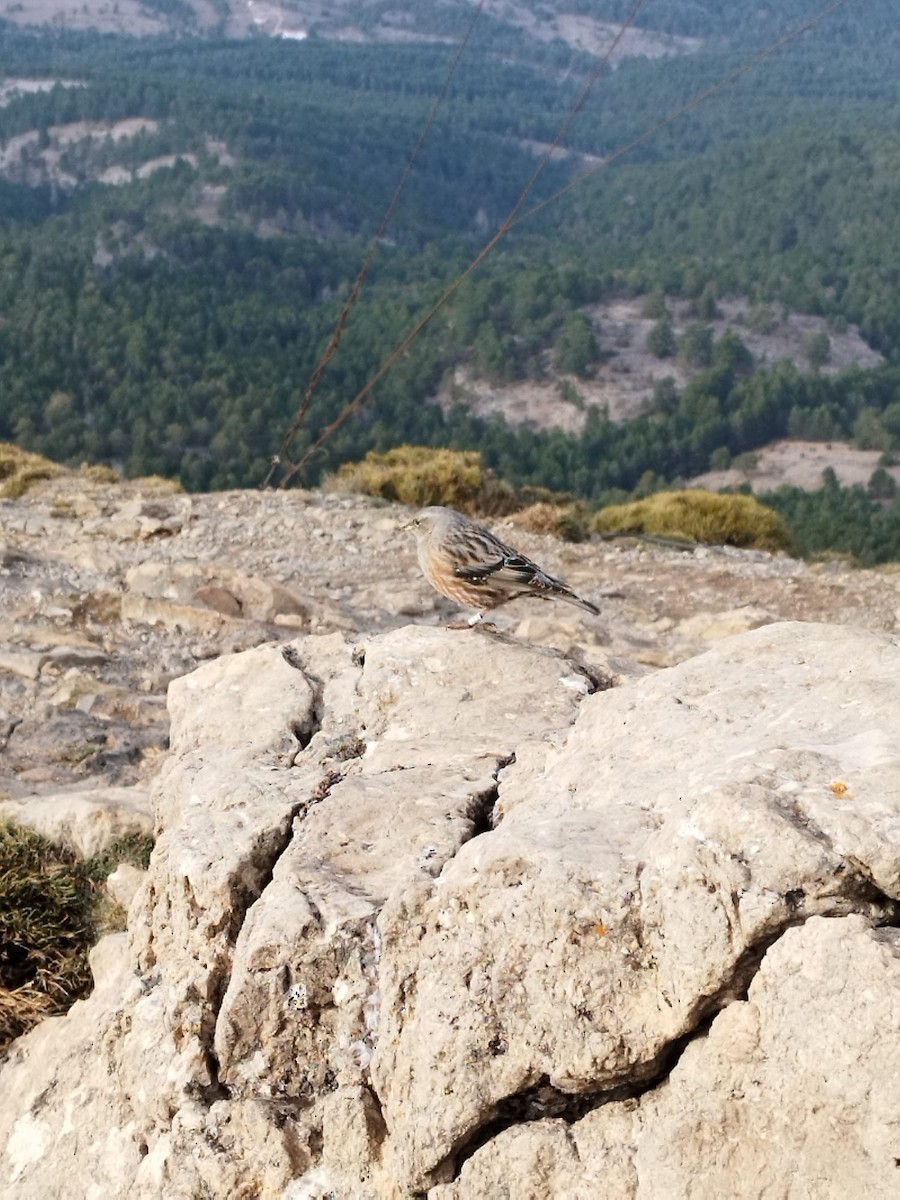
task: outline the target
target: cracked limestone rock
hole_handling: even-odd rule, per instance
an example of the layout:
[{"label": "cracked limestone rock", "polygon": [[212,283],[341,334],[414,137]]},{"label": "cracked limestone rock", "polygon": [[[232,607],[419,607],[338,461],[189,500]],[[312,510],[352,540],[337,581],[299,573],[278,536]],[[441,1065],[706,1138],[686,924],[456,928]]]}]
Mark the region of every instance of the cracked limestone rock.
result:
[{"label": "cracked limestone rock", "polygon": [[506,1129],[469,1159],[455,1183],[431,1190],[432,1200],[530,1200],[540,1194],[575,1200],[593,1200],[597,1197],[730,1197],[747,1200],[773,1195],[838,1200],[856,1196],[884,1200],[896,1196],[900,1131],[900,936],[896,928],[876,929],[856,915],[830,920],[814,916],[804,926],[788,930],[766,954],[744,1000],[735,1001],[716,1017],[706,1034],[690,1043],[663,1084],[637,1099],[608,1103],[576,1121],[542,1120]]},{"label": "cracked limestone rock", "polygon": [[606,691],[565,656],[480,632],[408,627],[356,643],[337,633],[261,647],[208,664],[171,685],[172,750],[154,789],[158,845],[130,912],[130,936],[95,957],[101,982],[88,1000],[15,1042],[0,1070],[0,1192],[15,1199],[231,1196],[384,1200],[425,1194],[441,1200],[715,1197],[772,1194],[845,1197],[857,1176],[870,1196],[897,1194],[896,923],[900,873],[900,647],[887,635],[791,622],[744,633],[668,671],[631,678]]},{"label": "cracked limestone rock", "polygon": [[391,898],[379,921],[383,938],[398,948],[382,965],[382,1019],[372,1074],[390,1128],[395,1173],[411,1191],[426,1187],[478,1141],[484,1126],[513,1112],[541,1110],[532,1094],[547,1084],[562,1104],[658,1077],[674,1044],[744,988],[763,950],[786,928],[816,914],[862,913],[874,920],[893,919],[900,892],[900,729],[893,716],[900,701],[900,651],[891,639],[789,623],[739,636],[676,668],[588,699],[566,741],[557,748],[523,746],[500,791],[504,820],[490,836],[470,841],[444,870],[436,888]]}]

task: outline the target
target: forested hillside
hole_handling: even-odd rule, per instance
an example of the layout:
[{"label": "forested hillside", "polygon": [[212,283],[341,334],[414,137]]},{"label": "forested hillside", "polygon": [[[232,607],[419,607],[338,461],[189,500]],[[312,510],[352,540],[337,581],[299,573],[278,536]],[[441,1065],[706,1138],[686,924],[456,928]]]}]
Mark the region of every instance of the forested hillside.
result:
[{"label": "forested hillside", "polygon": [[[327,442],[304,483],[348,459],[404,442],[476,447],[506,476],[603,500],[699,473],[779,437],[852,438],[889,456],[900,452],[900,85],[896,71],[900,39],[888,0],[850,1],[818,26],[602,170],[602,163],[815,9],[801,0],[752,7],[680,1],[647,4],[637,23],[660,35],[696,39],[659,58],[628,58],[600,79],[526,204],[534,207],[583,173],[589,176],[516,226],[379,385],[364,411]],[[194,489],[257,484],[287,427],[442,82],[454,50],[452,41],[351,43],[312,34],[305,40],[132,39],[88,33],[30,31],[0,25],[0,72],[42,85],[8,90],[0,114],[0,436],[65,461],[110,461],[129,472],[173,474]],[[294,447],[301,452],[369,378],[499,226],[597,62],[560,38],[542,42],[502,22],[489,9],[467,50]],[[594,306],[637,295],[658,318],[653,352],[691,365],[687,384],[664,381],[648,393],[643,414],[623,424],[591,407],[581,434],[523,429],[429,402],[459,366],[494,381],[553,380],[597,377],[603,368]],[[855,325],[885,364],[827,372],[828,336],[799,363],[755,362],[737,328],[713,338],[709,323],[722,299],[743,295],[758,323],[786,310],[822,316],[834,333]],[[354,19],[373,28],[400,10],[423,36],[459,37],[468,9],[422,4],[356,6]],[[614,23],[632,7],[615,0],[571,0],[550,10]],[[695,323],[678,339],[665,330],[673,302],[690,301]],[[871,520],[882,520],[889,495],[861,494]],[[867,556],[900,556],[890,537]]]}]

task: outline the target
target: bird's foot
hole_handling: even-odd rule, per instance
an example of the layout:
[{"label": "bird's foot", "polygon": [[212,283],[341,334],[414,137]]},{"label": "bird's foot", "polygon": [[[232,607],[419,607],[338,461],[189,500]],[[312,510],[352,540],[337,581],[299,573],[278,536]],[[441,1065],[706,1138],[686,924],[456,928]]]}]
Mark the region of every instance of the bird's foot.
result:
[{"label": "bird's foot", "polygon": [[471,628],[481,628],[495,631],[496,627],[493,623],[485,621],[483,612],[479,612],[466,619],[459,618],[449,623],[445,624],[444,628],[457,630]]}]

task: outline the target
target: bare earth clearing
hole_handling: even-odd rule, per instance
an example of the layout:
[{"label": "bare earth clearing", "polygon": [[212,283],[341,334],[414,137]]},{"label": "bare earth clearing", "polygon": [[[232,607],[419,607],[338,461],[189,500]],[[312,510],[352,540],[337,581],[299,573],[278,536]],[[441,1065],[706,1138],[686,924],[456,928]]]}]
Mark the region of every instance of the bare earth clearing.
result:
[{"label": "bare earth clearing", "polygon": [[[867,485],[882,456],[878,450],[861,450],[847,443],[779,440],[757,452],[755,467],[708,472],[691,480],[692,485],[703,487],[714,491],[749,483],[756,494],[772,491],[783,485],[791,485],[814,491],[823,487],[823,471],[832,468],[843,486]],[[900,467],[886,467],[887,472],[900,484]]]},{"label": "bare earth clearing", "polygon": [[[643,297],[595,305],[585,310],[590,318],[603,360],[592,379],[559,376],[547,382],[523,382],[510,385],[494,385],[460,368],[453,385],[435,398],[445,408],[461,400],[481,417],[500,412],[512,426],[529,425],[541,428],[559,427],[568,432],[578,432],[584,425],[587,407],[594,405],[607,411],[612,420],[627,421],[645,412],[656,384],[669,377],[681,388],[698,372],[675,358],[658,358],[646,349],[647,337],[656,321],[643,315]],[[769,334],[755,333],[747,327],[748,302],[740,297],[719,301],[720,316],[708,322],[716,339],[732,329],[750,350],[758,366],[770,366],[786,358],[802,369],[809,369],[805,347],[810,334],[824,332],[829,338],[832,352],[821,372],[830,375],[851,364],[869,368],[883,362],[883,357],[866,344],[854,326],[841,333],[832,331],[824,318],[795,313],[786,314]],[[668,300],[675,336],[679,338],[696,319],[690,315],[689,301]],[[584,401],[585,410],[562,398],[559,385],[566,377]]]},{"label": "bare earth clearing", "polygon": [[[416,28],[415,7],[399,2],[363,27],[352,23],[348,9],[353,8],[343,0],[295,0],[291,3],[279,3],[275,0],[225,0],[225,4],[204,0],[186,0],[194,19],[188,22],[177,8],[170,12],[145,7],[137,0],[24,0],[5,7],[4,18],[19,25],[94,30],[150,37],[168,31],[220,32],[236,38],[255,32],[295,38],[312,31],[321,37],[337,40],[375,42],[428,42],[456,40]],[[489,0],[484,11],[518,29],[539,42],[549,42],[558,39],[589,54],[605,55],[620,28],[583,15],[559,14],[501,0]],[[702,44],[699,39],[660,34],[649,29],[633,28],[625,34],[611,61],[616,62],[631,56],[657,57],[694,51]]]},{"label": "bare earth clearing", "polygon": [[[676,358],[658,358],[646,350],[646,339],[656,321],[643,315],[643,297],[590,306],[588,310],[603,360],[592,379],[558,376],[546,382],[526,381],[500,386],[475,376],[468,367],[458,367],[451,385],[443,387],[434,400],[447,410],[461,402],[482,418],[499,412],[512,427],[557,428],[574,435],[583,429],[589,406],[605,409],[614,421],[628,421],[646,412],[655,386],[667,376],[682,388],[697,372]],[[835,333],[824,318],[796,313],[783,314],[770,333],[757,333],[748,327],[749,304],[745,298],[729,298],[718,301],[719,317],[707,322],[717,340],[729,329],[740,337],[760,367],[770,366],[785,359],[808,371],[807,344],[810,334],[826,332],[831,347],[829,360],[820,370],[831,375],[850,365],[872,368],[885,360],[861,338],[855,326]],[[714,490],[749,483],[757,494],[787,483],[814,490],[822,486],[822,472],[830,466],[843,484],[867,483],[881,458],[879,451],[864,451],[842,442],[819,443],[782,440],[759,450],[757,468],[704,473],[691,482]],[[675,336],[681,336],[693,321],[688,301],[668,300]],[[583,400],[583,407],[563,398],[560,384],[566,378]],[[889,468],[890,473],[900,482],[900,469]]]}]

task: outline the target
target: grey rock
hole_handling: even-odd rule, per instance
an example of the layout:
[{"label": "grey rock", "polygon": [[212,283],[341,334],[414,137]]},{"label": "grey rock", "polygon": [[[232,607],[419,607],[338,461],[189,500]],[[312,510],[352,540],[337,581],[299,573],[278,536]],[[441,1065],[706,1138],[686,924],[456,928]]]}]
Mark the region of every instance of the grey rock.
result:
[{"label": "grey rock", "polygon": [[109,659],[109,655],[104,650],[94,647],[70,645],[60,645],[52,648],[42,655],[41,669],[51,668],[62,670],[73,667],[99,667],[105,665]]},{"label": "grey rock", "polygon": [[127,911],[130,907],[143,884],[146,878],[146,871],[142,870],[127,862],[120,862],[115,869],[107,878],[105,884],[106,889],[111,899]]},{"label": "grey rock", "polygon": [[90,858],[122,838],[135,834],[151,835],[153,831],[153,813],[147,789],[106,787],[89,790],[76,790],[26,797],[0,799],[0,815],[32,829],[55,844],[67,846],[83,858]]},{"label": "grey rock", "polygon": [[[837,659],[833,630],[787,623],[735,638],[677,668],[589,698],[563,747],[524,747],[500,788],[501,825],[489,836],[467,843],[442,874],[440,888],[393,899],[379,919],[383,940],[399,947],[382,965],[382,1014],[372,1074],[392,1133],[397,1175],[414,1191],[509,1100],[545,1079],[558,1091],[576,1094],[625,1085],[654,1075],[672,1044],[745,985],[754,956],[785,927],[815,914],[864,913],[873,920],[892,919],[900,889],[900,731],[889,715],[900,702],[900,652],[893,640],[844,631]],[[417,928],[415,946],[402,945],[402,929]],[[484,934],[501,924],[502,941]]]},{"label": "grey rock", "polygon": [[207,664],[171,685],[172,750],[154,788],[158,841],[149,870],[131,904],[129,939],[98,956],[99,990],[87,1001],[14,1043],[0,1077],[0,1189],[19,1200],[85,1194],[99,1177],[109,1198],[214,1195],[478,1198],[749,1196],[801,1186],[820,1196],[890,1195],[895,1181],[898,960],[894,929],[900,896],[900,647],[888,636],[796,623],[772,625],[729,639],[682,665],[597,692],[581,668],[562,656],[482,632],[409,628],[354,643],[337,634],[259,648]]},{"label": "grey rock", "polygon": [[0,568],[7,569],[28,561],[29,555],[16,546],[6,541],[0,541]]},{"label": "grey rock", "polygon": [[5,673],[32,680],[37,679],[45,656],[40,653],[33,651],[0,647],[0,673]]},{"label": "grey rock", "polygon": [[896,1194],[896,1150],[900,1127],[900,1048],[896,1036],[900,959],[896,929],[875,930],[859,915],[836,919],[811,918],[802,928],[789,929],[766,954],[745,998],[733,1001],[714,1019],[707,1035],[692,1042],[663,1081],[635,1100],[604,1103],[600,1096],[588,1114],[576,1120],[537,1120],[505,1130],[467,1161],[455,1183],[431,1189],[432,1200],[477,1200],[504,1195],[514,1200],[536,1200],[537,1196],[587,1198],[604,1195],[621,1200],[682,1196],[755,1200],[760,1196],[804,1194],[827,1200],[858,1196],[887,1200]]}]

